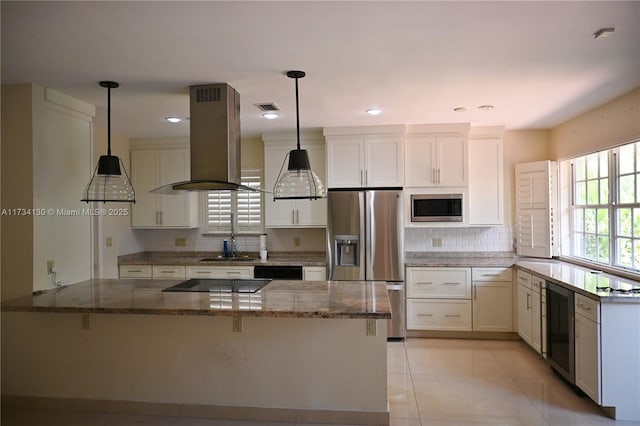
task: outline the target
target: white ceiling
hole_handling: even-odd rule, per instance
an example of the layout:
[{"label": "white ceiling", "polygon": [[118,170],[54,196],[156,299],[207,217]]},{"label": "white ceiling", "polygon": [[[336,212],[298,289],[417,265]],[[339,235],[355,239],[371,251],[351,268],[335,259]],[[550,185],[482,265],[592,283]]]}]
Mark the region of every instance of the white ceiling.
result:
[{"label": "white ceiling", "polygon": [[[112,92],[112,128],[133,138],[188,135],[188,121],[173,126],[163,120],[168,116],[189,116],[188,85],[227,81],[241,93],[243,136],[252,136],[267,131],[295,128],[295,83],[283,73],[296,68],[308,72],[300,82],[301,127],[418,123],[470,122],[474,125],[504,125],[509,129],[551,127],[640,86],[640,2],[589,1],[585,2],[482,2],[373,1],[339,2],[312,1],[206,2],[166,1],[117,2],[18,2],[2,1],[2,84],[33,82],[50,87],[100,107],[96,121],[105,122],[106,90],[97,85],[100,80],[116,80],[122,86]],[[280,119],[267,121],[253,103],[274,102],[284,110]],[[612,37],[596,40],[592,34],[602,27],[616,27]],[[384,112],[375,118],[364,113],[365,108],[379,106]],[[476,110],[482,104],[495,104],[493,111]],[[452,112],[458,106],[466,106],[468,112]]]}]

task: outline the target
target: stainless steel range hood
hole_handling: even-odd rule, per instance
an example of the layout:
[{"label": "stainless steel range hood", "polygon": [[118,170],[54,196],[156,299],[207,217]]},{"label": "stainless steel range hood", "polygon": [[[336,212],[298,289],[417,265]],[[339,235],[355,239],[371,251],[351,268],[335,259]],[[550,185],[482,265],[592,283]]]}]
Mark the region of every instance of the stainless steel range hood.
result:
[{"label": "stainless steel range hood", "polygon": [[172,193],[185,190],[256,190],[240,184],[241,159],[240,148],[240,97],[238,92],[227,83],[190,86],[190,138],[191,180],[173,183],[153,190],[154,193]]}]

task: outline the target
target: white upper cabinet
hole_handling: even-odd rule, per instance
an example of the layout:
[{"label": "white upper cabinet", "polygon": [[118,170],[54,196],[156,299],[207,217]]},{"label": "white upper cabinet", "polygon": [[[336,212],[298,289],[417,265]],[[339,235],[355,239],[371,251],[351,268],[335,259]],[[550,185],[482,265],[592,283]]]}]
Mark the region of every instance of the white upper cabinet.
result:
[{"label": "white upper cabinet", "polygon": [[405,136],[405,161],[404,186],[409,187],[463,187],[467,186],[468,180],[467,161],[468,155],[467,141],[468,125],[417,125],[408,127],[408,132]]},{"label": "white upper cabinet", "polygon": [[503,153],[502,128],[500,128],[498,138],[470,138],[468,148],[469,155],[468,214],[468,223],[472,226],[492,226],[504,224]]},{"label": "white upper cabinet", "polygon": [[404,166],[403,141],[402,134],[405,126],[380,126],[377,127],[325,128],[327,169],[327,188],[403,187]]},{"label": "white upper cabinet", "polygon": [[442,186],[466,186],[467,182],[466,161],[466,139],[462,137],[447,137],[439,138],[427,136],[406,136],[405,141],[405,185],[409,187]]},{"label": "white upper cabinet", "polygon": [[[272,228],[291,228],[326,227],[327,217],[327,208],[326,199],[310,200],[283,200],[273,201],[273,194],[265,194],[265,227]],[[290,133],[282,134],[273,134],[263,135],[264,147],[265,179],[265,189],[272,192],[282,166],[286,172],[287,164],[282,164],[288,152],[296,147],[296,135]],[[302,132],[301,137],[301,148],[308,151],[311,167],[326,187],[325,158],[325,146],[323,136],[318,132]]]},{"label": "white upper cabinet", "polygon": [[190,154],[187,144],[169,144],[162,146],[155,144],[133,141],[131,152],[131,176],[132,184],[136,193],[136,203],[132,205],[131,226],[135,228],[194,228],[198,226],[198,210],[196,194],[191,192],[175,195],[152,194],[148,191],[164,185],[190,179]]}]

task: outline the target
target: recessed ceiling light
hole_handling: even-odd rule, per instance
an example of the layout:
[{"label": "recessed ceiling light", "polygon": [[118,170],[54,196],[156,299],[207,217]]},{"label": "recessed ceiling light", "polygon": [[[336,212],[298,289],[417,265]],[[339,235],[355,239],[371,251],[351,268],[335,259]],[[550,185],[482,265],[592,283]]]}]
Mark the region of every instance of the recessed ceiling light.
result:
[{"label": "recessed ceiling light", "polygon": [[466,107],[457,107],[453,109],[455,112],[463,112],[467,111]]},{"label": "recessed ceiling light", "polygon": [[611,35],[615,32],[615,28],[611,27],[607,27],[609,28],[604,28],[600,29],[594,33],[593,34],[594,38],[597,39],[609,37]]},{"label": "recessed ceiling light", "polygon": [[270,120],[275,119],[279,117],[279,114],[275,112],[266,112],[262,114],[262,118],[263,117]]},{"label": "recessed ceiling light", "polygon": [[371,109],[367,109],[365,112],[371,115],[377,115],[381,114],[382,110],[378,108],[369,108]]},{"label": "recessed ceiling light", "polygon": [[178,123],[182,121],[182,119],[178,117],[166,117],[165,120],[171,123]]},{"label": "recessed ceiling light", "polygon": [[477,107],[477,108],[481,110],[488,111],[494,109],[494,106],[489,104],[484,104],[486,105],[481,105]]}]

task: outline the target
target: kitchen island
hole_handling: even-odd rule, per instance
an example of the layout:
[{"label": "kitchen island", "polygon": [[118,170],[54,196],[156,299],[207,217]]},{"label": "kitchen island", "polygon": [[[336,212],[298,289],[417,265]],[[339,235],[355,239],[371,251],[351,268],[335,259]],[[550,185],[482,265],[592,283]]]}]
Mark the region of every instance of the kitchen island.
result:
[{"label": "kitchen island", "polygon": [[170,293],[161,291],[179,282],[170,280],[91,280],[4,303],[2,317],[2,381],[3,403],[104,411],[291,422],[325,422],[359,424],[388,424],[386,372],[386,321],[391,316],[385,283],[376,282],[274,281],[255,293]]}]

